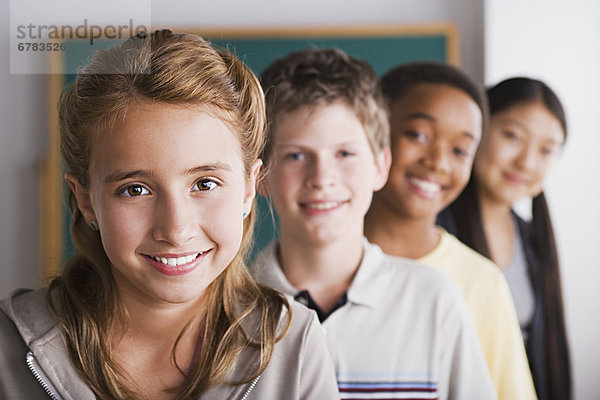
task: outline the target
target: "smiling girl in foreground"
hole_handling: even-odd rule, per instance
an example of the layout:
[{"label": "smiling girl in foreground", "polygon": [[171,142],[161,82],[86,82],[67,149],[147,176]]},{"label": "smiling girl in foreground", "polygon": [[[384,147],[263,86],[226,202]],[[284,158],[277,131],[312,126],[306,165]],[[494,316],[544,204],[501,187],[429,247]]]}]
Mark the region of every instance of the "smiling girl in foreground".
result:
[{"label": "smiling girl in foreground", "polygon": [[118,47],[98,52],[62,97],[60,105],[61,150],[66,164],[73,224],[72,233],[77,252],[47,291],[19,291],[3,302],[0,317],[0,365],[11,365],[0,373],[0,397],[14,399],[54,398],[77,399],[172,399],[220,399],[229,398],[258,399],[338,398],[335,378],[317,320],[311,312],[290,303],[279,293],[256,285],[246,272],[243,258],[251,238],[256,180],[260,172],[264,122],[264,105],[261,89],[251,71],[228,52],[215,50],[197,36],[158,31],[149,36],[141,34]]}]

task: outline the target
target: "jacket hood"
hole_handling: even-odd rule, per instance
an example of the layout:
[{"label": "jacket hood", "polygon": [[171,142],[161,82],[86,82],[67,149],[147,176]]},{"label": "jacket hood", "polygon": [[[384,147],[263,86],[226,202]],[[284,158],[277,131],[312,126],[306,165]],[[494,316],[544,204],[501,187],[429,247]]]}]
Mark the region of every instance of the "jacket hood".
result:
[{"label": "jacket hood", "polygon": [[29,348],[30,354],[23,357],[23,363],[27,363],[32,373],[47,393],[52,393],[55,398],[70,400],[92,400],[97,399],[72,365],[61,334],[56,322],[47,308],[45,288],[36,291],[26,290],[18,290],[14,292],[0,304],[1,308],[14,323],[25,345]]}]

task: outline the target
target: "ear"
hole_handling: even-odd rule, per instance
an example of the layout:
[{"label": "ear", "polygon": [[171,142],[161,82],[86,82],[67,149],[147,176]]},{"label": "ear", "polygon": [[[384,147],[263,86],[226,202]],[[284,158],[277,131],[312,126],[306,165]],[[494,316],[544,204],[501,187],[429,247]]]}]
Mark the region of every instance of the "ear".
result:
[{"label": "ear", "polygon": [[374,187],[373,191],[378,191],[383,188],[386,183],[388,179],[392,159],[390,147],[383,147],[379,152],[375,159],[376,170],[376,174],[374,182]]},{"label": "ear", "polygon": [[85,221],[89,225],[91,221],[97,221],[96,215],[93,209],[89,192],[83,187],[78,179],[70,172],[65,175],[68,184],[76,199],[78,207],[82,214]]},{"label": "ear", "polygon": [[256,159],[252,165],[249,176],[246,183],[246,187],[243,204],[243,209],[245,213],[249,212],[252,206],[252,204],[256,195],[256,185],[258,176],[263,163],[261,159]]}]

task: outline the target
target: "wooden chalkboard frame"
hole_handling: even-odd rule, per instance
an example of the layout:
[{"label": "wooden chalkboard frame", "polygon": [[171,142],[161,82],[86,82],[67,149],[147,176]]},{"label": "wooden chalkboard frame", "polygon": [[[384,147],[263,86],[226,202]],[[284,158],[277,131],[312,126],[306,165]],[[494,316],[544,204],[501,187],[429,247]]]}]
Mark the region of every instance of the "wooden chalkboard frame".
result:
[{"label": "wooden chalkboard frame", "polygon": [[[258,56],[265,63],[265,55],[248,48],[248,43],[260,44],[265,43],[268,52],[268,43],[279,43],[287,41],[295,46],[302,42],[304,47],[339,47],[358,58],[365,59],[373,64],[372,60],[344,47],[349,43],[375,43],[383,46],[382,50],[387,51],[386,62],[398,63],[421,59],[445,61],[453,65],[459,66],[459,40],[457,28],[448,22],[437,24],[409,25],[310,27],[229,28],[197,29],[173,29],[198,34],[222,46],[226,45],[252,67],[252,56]],[[65,203],[63,171],[60,159],[57,104],[61,93],[67,81],[65,71],[72,71],[72,66],[66,65],[66,53],[50,53],[50,73],[48,83],[48,145],[47,154],[41,165],[40,194],[40,254],[41,276],[44,281],[56,274],[65,261],[68,238],[67,219],[67,207]],[[432,39],[440,39],[443,43],[442,49],[435,50],[435,55],[412,55],[395,62],[393,56],[401,55],[402,50],[390,50],[394,45],[406,40],[424,43]],[[285,54],[267,54],[272,57],[268,62]],[[377,73],[383,73],[377,65],[372,65]],[[290,48],[288,52],[298,48]]]}]

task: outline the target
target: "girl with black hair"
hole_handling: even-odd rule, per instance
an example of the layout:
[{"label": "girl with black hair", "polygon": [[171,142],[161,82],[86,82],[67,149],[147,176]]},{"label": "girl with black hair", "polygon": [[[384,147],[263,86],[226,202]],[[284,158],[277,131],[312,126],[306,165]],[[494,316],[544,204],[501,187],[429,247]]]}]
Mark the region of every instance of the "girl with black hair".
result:
[{"label": "girl with black hair", "polygon": [[[561,151],[566,137],[566,119],[562,105],[553,91],[541,81],[525,78],[510,78],[487,90],[491,117],[489,129],[477,154],[471,179],[464,192],[451,206],[440,214],[438,222],[470,247],[494,261],[504,272],[513,295],[539,399],[570,399],[571,388],[569,354],[565,327],[558,257],[550,216],[542,188],[547,173]],[[532,198],[532,220],[528,223],[514,212],[513,207],[516,202],[527,197]]]}]

